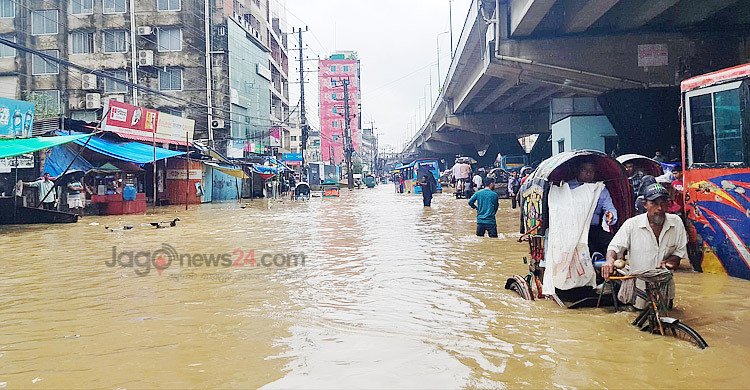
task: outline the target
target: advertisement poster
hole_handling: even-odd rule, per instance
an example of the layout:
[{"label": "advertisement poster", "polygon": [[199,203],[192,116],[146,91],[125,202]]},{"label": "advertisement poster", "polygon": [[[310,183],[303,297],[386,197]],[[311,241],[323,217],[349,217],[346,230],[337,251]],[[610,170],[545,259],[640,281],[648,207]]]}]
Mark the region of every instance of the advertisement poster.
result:
[{"label": "advertisement poster", "polygon": [[136,106],[113,100],[108,102],[109,110],[103,126],[104,130],[113,132],[123,137],[141,141],[150,141],[154,140],[159,143],[185,145],[193,140],[195,122],[192,120],[163,113],[154,110]]},{"label": "advertisement poster", "polygon": [[271,127],[269,131],[270,135],[270,146],[275,147],[280,147],[281,145],[281,128],[279,127]]},{"label": "advertisement poster", "polygon": [[5,98],[0,98],[0,138],[27,138],[31,137],[34,117],[34,104],[29,102]]}]

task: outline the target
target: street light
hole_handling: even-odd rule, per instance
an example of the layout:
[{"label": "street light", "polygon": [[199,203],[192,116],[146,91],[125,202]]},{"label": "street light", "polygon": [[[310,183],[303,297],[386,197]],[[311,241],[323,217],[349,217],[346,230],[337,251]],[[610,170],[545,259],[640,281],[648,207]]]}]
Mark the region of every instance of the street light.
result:
[{"label": "street light", "polygon": [[438,90],[440,91],[442,87],[441,84],[440,60],[440,54],[439,37],[442,35],[450,33],[450,31],[446,31],[439,33],[436,37],[437,54],[438,86]]}]

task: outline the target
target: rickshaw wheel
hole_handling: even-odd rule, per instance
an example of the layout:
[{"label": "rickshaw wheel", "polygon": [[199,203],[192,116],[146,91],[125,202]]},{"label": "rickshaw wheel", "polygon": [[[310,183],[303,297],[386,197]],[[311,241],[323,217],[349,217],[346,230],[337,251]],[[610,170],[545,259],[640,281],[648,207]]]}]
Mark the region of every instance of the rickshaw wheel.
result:
[{"label": "rickshaw wheel", "polygon": [[533,300],[533,296],[530,288],[528,284],[524,278],[518,275],[514,275],[513,278],[507,280],[506,285],[506,289],[516,292],[519,296],[526,300]]}]

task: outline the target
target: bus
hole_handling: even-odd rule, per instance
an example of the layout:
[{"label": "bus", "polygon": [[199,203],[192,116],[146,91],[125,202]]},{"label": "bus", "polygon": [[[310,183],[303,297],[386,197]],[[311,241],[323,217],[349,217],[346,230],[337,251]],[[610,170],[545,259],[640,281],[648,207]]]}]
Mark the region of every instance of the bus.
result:
[{"label": "bus", "polygon": [[698,243],[703,249],[702,270],[723,272],[735,277],[750,279],[750,170],[750,64],[742,65],[687,79],[681,83],[682,160],[684,176],[685,211],[690,231],[696,233]]},{"label": "bus", "polygon": [[[396,166],[393,173],[397,173],[403,176],[404,180],[404,193],[421,194],[421,187],[416,185],[415,185],[421,178],[423,172],[428,171],[432,174],[437,182],[437,191],[438,193],[442,192],[442,187],[439,180],[440,176],[439,162],[435,159],[424,158],[413,161],[409,164]],[[394,184],[398,187],[398,183]]]}]

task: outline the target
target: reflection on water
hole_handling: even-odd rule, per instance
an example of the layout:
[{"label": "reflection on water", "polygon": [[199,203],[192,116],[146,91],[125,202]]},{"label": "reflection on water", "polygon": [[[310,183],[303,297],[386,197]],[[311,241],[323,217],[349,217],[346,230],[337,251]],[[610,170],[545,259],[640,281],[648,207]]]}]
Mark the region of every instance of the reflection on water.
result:
[{"label": "reflection on water", "polygon": [[[11,388],[56,388],[79,387],[117,388],[256,387],[368,388],[545,387],[561,386],[584,387],[746,387],[750,376],[737,365],[750,359],[750,341],[745,324],[750,320],[749,283],[714,275],[682,273],[677,276],[677,316],[700,331],[711,347],[702,351],[669,339],[644,334],[629,325],[635,314],[624,312],[614,314],[602,309],[565,310],[549,302],[527,303],[503,288],[508,275],[526,272],[521,260],[527,247],[515,242],[518,216],[503,202],[499,217],[500,240],[474,237],[473,213],[465,203],[444,195],[435,197],[432,209],[423,209],[418,197],[393,194],[390,185],[371,190],[342,191],[342,198],[296,203],[288,201],[253,201],[245,209],[236,204],[194,206],[188,213],[179,207],[160,209],[157,216],[86,217],[77,225],[0,227],[3,271],[0,283],[0,382]],[[162,250],[167,243],[179,258],[139,277],[132,268],[105,265],[121,253]],[[261,266],[262,255],[305,253],[304,265]],[[141,224],[177,217],[181,219],[176,228],[154,229]],[[117,227],[134,224],[134,230],[107,232],[103,226]],[[210,261],[211,257],[230,260],[231,267]]]}]

